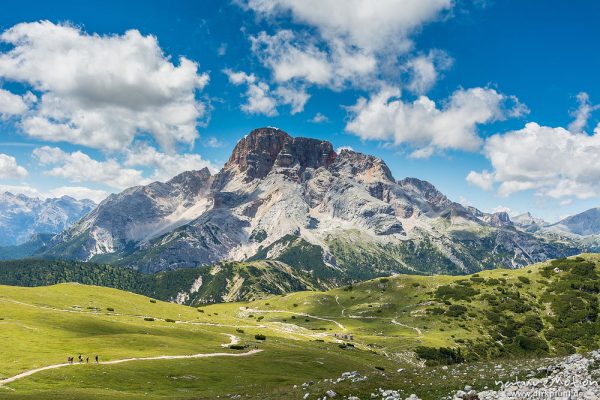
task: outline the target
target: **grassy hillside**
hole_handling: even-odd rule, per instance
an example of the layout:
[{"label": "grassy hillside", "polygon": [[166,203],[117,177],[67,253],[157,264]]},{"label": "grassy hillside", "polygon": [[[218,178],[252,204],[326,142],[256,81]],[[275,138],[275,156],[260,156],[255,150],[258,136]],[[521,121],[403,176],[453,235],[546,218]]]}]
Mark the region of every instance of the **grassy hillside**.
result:
[{"label": "grassy hillside", "polygon": [[273,294],[283,294],[295,291],[321,289],[325,286],[307,274],[293,269],[283,263],[275,261],[233,262],[224,262],[209,266],[168,271],[155,274],[145,274],[132,269],[102,264],[68,261],[25,259],[21,260],[0,262],[0,284],[18,286],[42,286],[70,282],[75,282],[90,285],[111,287],[149,296],[166,301],[176,300],[189,305],[227,301],[251,300]]},{"label": "grassy hillside", "polygon": [[341,333],[352,333],[356,344],[372,350],[382,349],[399,361],[406,357],[406,352],[415,351],[430,364],[438,364],[460,360],[472,361],[503,357],[519,357],[531,355],[560,355],[597,348],[600,342],[600,321],[598,317],[598,294],[600,290],[600,255],[586,256],[548,262],[518,270],[491,270],[464,277],[399,275],[360,283],[323,293],[315,292],[303,292],[270,299],[268,303],[254,302],[249,304],[250,313],[264,316],[264,321],[292,322],[310,328],[323,325],[325,321],[295,316],[291,313],[324,316],[339,323],[342,327],[326,322],[325,326]]},{"label": "grassy hillside", "polygon": [[[78,365],[38,373],[0,388],[0,398],[156,398],[211,398],[235,395],[265,399],[323,397],[330,388],[340,395],[368,396],[378,387],[398,389],[407,397],[413,392],[425,399],[437,399],[468,384],[478,388],[526,374],[548,357],[599,348],[600,338],[598,315],[600,255],[586,255],[582,257],[545,263],[518,270],[492,270],[465,277],[396,275],[324,292],[306,291],[241,303],[223,303],[194,308],[166,303],[112,289],[70,284],[33,288],[0,287],[0,339],[10,351],[0,353],[0,379],[29,369],[66,360],[67,355],[99,353],[104,361],[129,357],[223,352],[242,353],[257,347],[263,352],[238,358],[219,357],[177,360],[134,361],[115,365]],[[347,379],[333,384],[346,371],[357,371],[362,380]],[[226,335],[235,335],[239,341],[233,350],[221,346],[231,339]]]},{"label": "grassy hillside", "polygon": [[[92,356],[99,354],[103,362],[122,358],[221,352],[239,354],[258,347],[263,353],[232,359],[222,357],[200,359],[143,361],[111,365],[83,364],[42,372],[0,387],[0,398],[59,398],[63,399],[110,398],[211,398],[228,393],[247,393],[253,397],[263,393],[269,398],[280,398],[280,394],[292,393],[294,384],[313,379],[322,379],[338,375],[347,370],[366,369],[374,372],[376,364],[390,367],[390,362],[369,352],[344,352],[335,343],[315,341],[315,333],[302,331],[291,335],[276,324],[267,326],[255,320],[236,315],[236,308],[231,304],[231,313],[226,315],[207,309],[202,312],[195,308],[157,301],[141,296],[112,289],[75,284],[62,284],[48,287],[27,288],[0,286],[0,339],[7,350],[0,352],[0,380],[31,369],[66,361],[67,356]],[[221,346],[231,341],[227,335],[235,335],[243,349],[231,349]],[[266,340],[256,340],[258,334],[265,335]]]}]

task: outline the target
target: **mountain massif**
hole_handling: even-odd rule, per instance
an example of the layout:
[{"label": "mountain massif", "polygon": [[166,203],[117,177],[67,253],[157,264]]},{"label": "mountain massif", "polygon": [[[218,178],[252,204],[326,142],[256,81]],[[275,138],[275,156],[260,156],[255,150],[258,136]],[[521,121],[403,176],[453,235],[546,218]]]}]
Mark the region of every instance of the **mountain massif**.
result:
[{"label": "mountain massif", "polygon": [[395,179],[383,160],[346,149],[337,154],[330,142],[291,136],[278,128],[259,128],[240,140],[222,170],[213,176],[207,169],[185,172],[166,182],[134,187],[110,196],[77,223],[52,239],[41,255],[45,257],[103,262],[133,267],[145,273],[211,264],[225,260],[239,261],[267,259],[277,260],[320,279],[336,280],[363,279],[396,273],[443,273],[460,274],[501,266],[514,268],[535,262],[577,253],[579,249],[534,235],[514,225],[505,213],[489,214],[451,201],[428,182],[413,178]]}]

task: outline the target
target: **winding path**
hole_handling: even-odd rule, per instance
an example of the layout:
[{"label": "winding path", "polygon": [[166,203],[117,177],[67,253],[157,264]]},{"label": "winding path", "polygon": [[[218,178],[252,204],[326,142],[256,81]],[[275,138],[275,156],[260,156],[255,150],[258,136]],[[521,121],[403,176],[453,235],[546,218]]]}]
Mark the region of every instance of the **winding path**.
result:
[{"label": "winding path", "polygon": [[392,319],[391,323],[396,325],[404,327],[415,330],[419,336],[422,336],[422,332],[420,328],[416,327],[408,326],[410,325],[403,324],[399,322],[394,319]]},{"label": "winding path", "polygon": [[336,303],[341,307],[342,307],[341,316],[344,316],[345,310],[346,310],[345,307],[343,307],[339,301],[339,296],[337,295],[336,294],[335,299]]},{"label": "winding path", "polygon": [[[191,355],[162,356],[148,357],[142,357],[128,358],[108,361],[99,363],[102,365],[108,365],[119,364],[127,362],[136,361],[165,360],[184,359],[218,357],[240,357],[249,356],[264,351],[260,349],[254,349],[244,353],[203,353]],[[82,365],[79,363],[63,363],[61,364],[56,364],[43,367],[26,371],[12,377],[0,380],[0,386],[2,386],[43,371],[78,365]]]},{"label": "winding path", "polygon": [[230,338],[230,342],[228,343],[221,344],[221,347],[227,348],[229,346],[238,344],[240,342],[240,338],[232,334],[223,333]]}]

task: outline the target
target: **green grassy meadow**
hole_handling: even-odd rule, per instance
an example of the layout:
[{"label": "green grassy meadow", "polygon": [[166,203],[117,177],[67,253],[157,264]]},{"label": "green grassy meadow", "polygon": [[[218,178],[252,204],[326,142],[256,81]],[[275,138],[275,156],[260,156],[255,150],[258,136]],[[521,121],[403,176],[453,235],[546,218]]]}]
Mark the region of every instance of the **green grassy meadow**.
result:
[{"label": "green grassy meadow", "polygon": [[[483,388],[502,377],[496,366],[505,364],[506,378],[522,374],[548,357],[587,351],[598,347],[600,330],[597,322],[600,256],[587,254],[582,258],[543,263],[518,270],[492,270],[469,276],[420,276],[402,275],[377,279],[324,292],[301,292],[242,303],[223,303],[196,308],[158,301],[143,296],[104,287],[68,284],[32,288],[0,286],[0,380],[46,365],[65,363],[68,356],[100,356],[102,362],[127,358],[219,353],[241,354],[256,348],[263,351],[248,356],[134,361],[111,365],[76,365],[40,372],[0,387],[1,399],[99,399],[198,399],[235,396],[266,399],[316,397],[331,389],[342,395],[368,396],[376,388],[400,389],[407,396],[414,393],[425,399],[436,399],[467,384]],[[332,383],[346,371],[357,371],[365,380]],[[235,335],[242,349],[229,348],[230,335]],[[257,340],[256,335],[264,335],[267,340]]]}]

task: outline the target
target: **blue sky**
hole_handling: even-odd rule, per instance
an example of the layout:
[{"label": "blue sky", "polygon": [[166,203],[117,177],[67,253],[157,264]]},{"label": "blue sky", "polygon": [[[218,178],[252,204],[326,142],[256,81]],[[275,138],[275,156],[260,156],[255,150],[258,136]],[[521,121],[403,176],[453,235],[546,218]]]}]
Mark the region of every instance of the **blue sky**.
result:
[{"label": "blue sky", "polygon": [[600,55],[595,50],[600,27],[595,21],[600,5],[590,1],[509,1],[393,0],[373,2],[359,0],[339,1],[240,0],[236,1],[111,2],[8,2],[0,16],[0,189],[42,196],[68,195],[101,199],[104,194],[157,179],[163,180],[182,170],[207,166],[216,170],[225,162],[237,140],[257,126],[277,126],[295,136],[308,136],[331,141],[335,147],[345,146],[384,158],[397,180],[410,175],[430,181],[452,199],[489,211],[508,208],[512,213],[530,211],[551,221],[598,205],[600,192],[600,135],[596,135],[598,116]]}]

